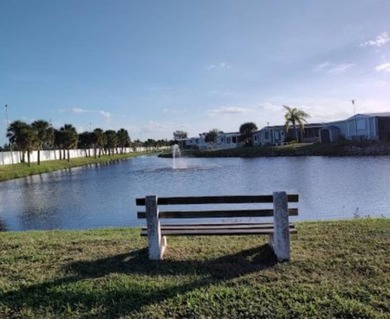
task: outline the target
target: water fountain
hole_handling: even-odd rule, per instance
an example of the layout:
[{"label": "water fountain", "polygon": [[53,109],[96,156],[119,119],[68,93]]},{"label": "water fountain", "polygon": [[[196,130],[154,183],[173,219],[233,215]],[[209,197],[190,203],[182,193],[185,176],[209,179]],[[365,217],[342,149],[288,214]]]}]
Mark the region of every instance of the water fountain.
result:
[{"label": "water fountain", "polygon": [[175,169],[177,168],[176,161],[177,158],[181,156],[181,152],[179,146],[176,144],[175,143],[172,147],[172,152],[173,164],[172,168]]}]

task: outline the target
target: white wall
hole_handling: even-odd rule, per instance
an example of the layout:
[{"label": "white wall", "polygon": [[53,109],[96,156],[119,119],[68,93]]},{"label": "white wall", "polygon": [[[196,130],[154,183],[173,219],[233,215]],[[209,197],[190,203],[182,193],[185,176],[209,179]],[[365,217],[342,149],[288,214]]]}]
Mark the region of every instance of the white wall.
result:
[{"label": "white wall", "polygon": [[[0,152],[0,165],[7,165],[21,163],[22,157],[22,153],[18,151],[12,152]],[[60,159],[60,150],[45,150],[41,151],[40,158],[41,156],[41,161],[58,160]],[[86,157],[86,151],[82,149],[74,149],[70,151],[70,158]],[[30,159],[32,163],[37,162],[38,155],[38,151],[33,151],[30,155]],[[134,151],[133,148],[124,148],[124,153],[130,153]],[[146,148],[140,147],[135,149],[137,151],[146,151]],[[93,157],[93,149],[87,150]],[[27,162],[27,154],[25,154],[25,159]],[[122,149],[118,149],[120,153]],[[67,150],[66,155],[67,157]]]}]

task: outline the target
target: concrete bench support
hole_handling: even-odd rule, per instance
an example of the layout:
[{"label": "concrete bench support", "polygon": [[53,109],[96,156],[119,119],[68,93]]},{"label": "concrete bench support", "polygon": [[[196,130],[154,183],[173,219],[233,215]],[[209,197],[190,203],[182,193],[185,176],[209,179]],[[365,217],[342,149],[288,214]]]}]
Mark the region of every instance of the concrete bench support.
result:
[{"label": "concrete bench support", "polygon": [[288,206],[287,196],[286,192],[273,192],[274,218],[274,230],[273,243],[274,251],[278,261],[290,261],[290,233],[289,229]]},{"label": "concrete bench support", "polygon": [[148,235],[149,259],[152,260],[161,260],[166,246],[166,237],[162,238],[161,234],[161,230],[159,216],[159,210],[157,202],[157,196],[154,195],[150,196],[146,196],[145,200]]}]

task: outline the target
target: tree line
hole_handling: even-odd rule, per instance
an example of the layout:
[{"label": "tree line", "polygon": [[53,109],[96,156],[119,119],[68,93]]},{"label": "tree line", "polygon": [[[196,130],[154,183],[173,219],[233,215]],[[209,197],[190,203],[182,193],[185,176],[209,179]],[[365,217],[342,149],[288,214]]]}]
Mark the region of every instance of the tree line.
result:
[{"label": "tree line", "polygon": [[35,121],[30,124],[19,120],[13,122],[8,126],[6,135],[9,140],[9,144],[4,146],[3,150],[22,152],[22,161],[25,162],[25,154],[27,158],[28,165],[30,165],[30,155],[32,151],[37,151],[37,162],[40,166],[40,154],[41,150],[60,150],[60,160],[70,160],[70,149],[84,149],[87,157],[92,156],[97,157],[103,155],[111,155],[114,153],[123,153],[125,148],[131,147],[135,148],[140,147],[157,147],[169,145],[169,142],[165,140],[157,140],[149,139],[142,143],[139,139],[132,142],[127,130],[122,128],[117,131],[113,130],[108,130],[104,131],[100,128],[96,128],[92,131],[86,131],[79,134],[76,129],[72,124],[66,124],[58,129],[54,128],[50,123],[44,120],[39,120]]}]

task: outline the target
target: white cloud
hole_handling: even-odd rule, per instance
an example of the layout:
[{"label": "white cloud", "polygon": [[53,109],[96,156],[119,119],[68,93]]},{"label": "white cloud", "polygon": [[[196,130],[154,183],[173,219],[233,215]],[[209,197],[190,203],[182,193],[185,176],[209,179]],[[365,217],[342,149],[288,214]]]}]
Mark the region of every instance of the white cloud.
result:
[{"label": "white cloud", "polygon": [[390,63],[386,62],[388,63],[379,64],[381,65],[376,66],[375,70],[380,72],[381,71],[386,72],[390,72]]},{"label": "white cloud", "polygon": [[388,82],[381,80],[379,80],[375,82],[374,85],[375,87],[380,88],[384,87],[388,85]]},{"label": "white cloud", "polygon": [[320,72],[325,71],[329,68],[331,67],[331,63],[327,62],[323,62],[325,63],[322,63],[316,66],[313,70],[313,72]]},{"label": "white cloud", "polygon": [[85,109],[77,107],[73,107],[73,108],[62,109],[61,112],[68,112],[77,114],[88,113],[95,113],[99,114],[105,118],[107,119],[111,118],[111,113],[103,110],[97,110]]},{"label": "white cloud", "polygon": [[350,63],[345,63],[337,64],[326,62],[325,62],[316,66],[313,70],[313,72],[320,72],[328,74],[332,74],[334,75],[343,73],[354,66],[354,64]]},{"label": "white cloud", "polygon": [[221,108],[216,108],[209,111],[208,112],[209,115],[226,114],[240,114],[247,113],[251,111],[249,108],[235,107],[219,107]]},{"label": "white cloud", "polygon": [[369,46],[373,46],[380,47],[388,42],[390,42],[390,32],[384,32],[382,33],[373,39],[367,41],[360,44],[361,47]]},{"label": "white cloud", "polygon": [[69,111],[73,113],[86,113],[87,111],[81,108],[75,108],[77,107],[69,109],[63,110],[65,111]]},{"label": "white cloud", "polygon": [[343,64],[336,65],[327,70],[327,72],[325,73],[332,74],[340,74],[344,72],[354,66],[354,64],[347,64],[343,63]]},{"label": "white cloud", "polygon": [[109,118],[111,118],[111,113],[107,112],[108,111],[99,110],[98,113],[104,117],[108,119]]},{"label": "white cloud", "polygon": [[216,64],[211,64],[207,66],[208,71],[209,70],[216,69],[227,69],[225,70],[231,69],[232,66],[229,64],[225,62],[221,62]]},{"label": "white cloud", "polygon": [[168,108],[164,108],[163,111],[164,113],[173,114],[177,114],[186,113],[187,111],[187,109],[182,109]]}]

